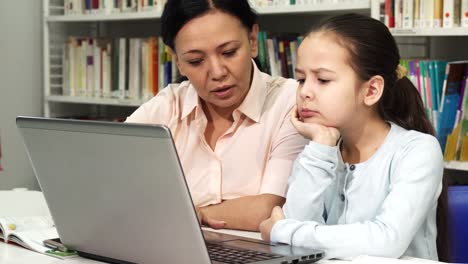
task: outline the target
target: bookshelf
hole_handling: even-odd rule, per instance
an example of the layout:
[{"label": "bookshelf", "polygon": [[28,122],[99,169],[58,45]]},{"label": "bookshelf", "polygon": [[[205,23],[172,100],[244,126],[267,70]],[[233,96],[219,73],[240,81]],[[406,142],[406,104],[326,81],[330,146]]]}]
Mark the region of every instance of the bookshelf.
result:
[{"label": "bookshelf", "polygon": [[[116,38],[123,37],[127,38],[159,36],[161,10],[156,10],[139,12],[79,14],[65,15],[64,0],[43,0],[43,58],[44,75],[43,86],[44,99],[43,103],[44,115],[48,117],[79,116],[93,115],[109,116],[116,115],[121,117],[129,114],[145,101],[145,99],[111,98],[63,95],[61,91],[67,88],[63,83],[63,46],[69,36],[79,36],[101,38]],[[258,5],[254,7],[259,15],[260,29],[270,32],[290,32],[305,33],[310,25],[322,17],[328,15],[350,12],[356,12],[372,16],[377,19],[382,19],[382,0],[296,0],[297,3],[308,2],[314,4],[281,5],[275,6]],[[463,51],[468,43],[468,27],[456,27],[452,28],[429,28],[391,29],[392,34],[396,37],[403,58],[419,58],[444,59],[450,61],[468,59],[468,54]],[[447,162],[445,167],[460,170],[468,170],[468,163],[460,162]]]},{"label": "bookshelf", "polygon": [[[43,107],[45,117],[67,117],[92,115],[96,111],[105,116],[111,114],[106,110],[110,107],[114,108],[111,112],[120,112],[115,107],[120,107],[123,113],[130,113],[145,101],[145,99],[111,98],[88,96],[78,96],[64,95],[64,90],[68,88],[64,84],[64,46],[69,36],[73,36],[97,38],[129,38],[159,36],[161,9],[155,9],[150,11],[134,12],[107,12],[103,10],[95,12],[91,11],[86,14],[66,12],[65,4],[69,1],[79,1],[77,0],[43,0],[43,44],[44,50],[43,55],[44,59],[44,98]],[[332,0],[328,1],[322,1],[312,4],[269,6],[254,6],[259,15],[261,30],[284,32],[294,31],[302,34],[309,28],[304,22],[304,18],[311,20],[322,16],[336,13],[355,12],[364,13],[370,15],[371,9],[371,0],[343,0],[337,1]]]}]

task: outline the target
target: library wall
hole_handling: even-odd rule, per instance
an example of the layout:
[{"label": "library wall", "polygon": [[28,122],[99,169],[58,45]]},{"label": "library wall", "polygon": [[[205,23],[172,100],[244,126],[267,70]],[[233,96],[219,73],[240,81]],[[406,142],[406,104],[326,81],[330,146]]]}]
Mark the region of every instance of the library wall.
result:
[{"label": "library wall", "polygon": [[0,173],[0,190],[4,190],[19,187],[26,187],[30,189],[38,189],[38,187],[23,144],[15,124],[16,115],[23,115],[42,116],[42,106],[42,29],[41,19],[42,1],[32,1],[0,0],[0,35],[2,39],[0,43],[0,132],[2,152],[0,161],[3,169]]}]

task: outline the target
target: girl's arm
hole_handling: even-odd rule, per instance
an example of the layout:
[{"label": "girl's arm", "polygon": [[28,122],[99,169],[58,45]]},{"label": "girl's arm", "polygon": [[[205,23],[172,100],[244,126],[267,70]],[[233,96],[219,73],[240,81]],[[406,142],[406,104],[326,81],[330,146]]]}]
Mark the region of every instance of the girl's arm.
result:
[{"label": "girl's arm", "polygon": [[324,196],[325,192],[335,179],[335,173],[338,163],[338,147],[319,144],[311,141],[305,148],[295,161],[291,177],[289,179],[289,187],[286,198],[286,202],[283,208],[286,218],[293,218],[301,221],[312,220],[316,221],[320,223],[326,223],[323,214],[325,209],[324,202]]},{"label": "girl's arm", "polygon": [[[351,257],[361,255],[369,255],[391,257],[396,258],[402,256],[414,238],[416,233],[428,216],[430,211],[435,212],[442,186],[443,160],[439,144],[434,137],[424,136],[405,145],[401,151],[399,156],[394,158],[392,162],[396,168],[390,176],[389,192],[376,216],[372,219],[360,222],[341,225],[323,225],[321,221],[304,221],[287,219],[276,222],[271,232],[271,241],[325,250],[327,258]],[[293,201],[288,201],[290,208]],[[317,206],[311,210],[319,210]],[[304,208],[304,212],[311,209]],[[364,201],[362,206],[366,206]]]}]

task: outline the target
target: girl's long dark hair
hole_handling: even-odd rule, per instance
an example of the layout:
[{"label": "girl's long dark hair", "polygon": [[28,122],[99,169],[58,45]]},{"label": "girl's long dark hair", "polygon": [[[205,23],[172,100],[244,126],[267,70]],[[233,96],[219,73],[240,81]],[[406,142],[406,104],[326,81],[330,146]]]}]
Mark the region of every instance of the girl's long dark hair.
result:
[{"label": "girl's long dark hair", "polygon": [[[331,32],[337,39],[342,47],[346,48],[350,55],[349,62],[361,80],[366,81],[377,74],[383,77],[385,85],[382,97],[378,104],[378,112],[383,119],[394,123],[408,130],[414,130],[424,133],[435,135],[435,132],[425,112],[422,100],[415,86],[406,77],[398,78],[397,73],[400,57],[397,45],[392,35],[386,26],[378,20],[360,14],[346,14],[325,19],[313,27],[309,34],[316,32]],[[437,211],[437,247],[439,259],[443,261],[449,261],[449,254],[447,222],[447,183],[444,176],[442,192],[439,197]]]}]

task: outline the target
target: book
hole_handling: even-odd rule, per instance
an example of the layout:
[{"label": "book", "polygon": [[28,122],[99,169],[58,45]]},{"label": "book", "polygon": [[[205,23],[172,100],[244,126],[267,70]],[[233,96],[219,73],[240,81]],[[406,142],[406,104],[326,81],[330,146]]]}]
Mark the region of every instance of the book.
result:
[{"label": "book", "polygon": [[460,7],[461,3],[460,0],[445,0],[443,4],[443,27],[447,28],[451,28],[455,26],[459,26],[460,24]]},{"label": "book", "polygon": [[392,0],[385,0],[385,25],[390,28],[394,28],[395,26],[395,17],[394,3],[396,3]]},{"label": "book", "polygon": [[414,23],[413,25],[414,19],[414,0],[405,0],[404,2],[403,0],[402,16],[403,14],[402,21],[402,27],[406,29],[410,29],[414,27]]},{"label": "book", "polygon": [[1,136],[0,139],[0,172],[3,171],[2,162],[1,164],[2,154],[2,149],[1,140]]},{"label": "book", "polygon": [[449,136],[457,126],[457,115],[460,116],[460,110],[458,109],[460,97],[463,96],[460,93],[461,88],[461,84],[464,74],[466,65],[468,64],[468,61],[457,61],[448,63],[446,69],[446,77],[445,77],[443,90],[441,102],[438,126],[437,130],[439,133],[437,136],[442,147],[444,150],[448,134]]},{"label": "book", "polygon": [[461,26],[464,27],[468,27],[468,0],[462,0],[461,7],[461,13],[460,11],[461,17]]},{"label": "book", "polygon": [[59,237],[51,216],[33,216],[29,217],[25,216],[21,216],[17,217],[0,217],[0,240],[7,243],[13,243],[28,249],[47,255],[62,259],[77,256],[76,252],[62,252],[55,250],[53,250],[43,245],[43,241],[47,239],[51,239]]}]

